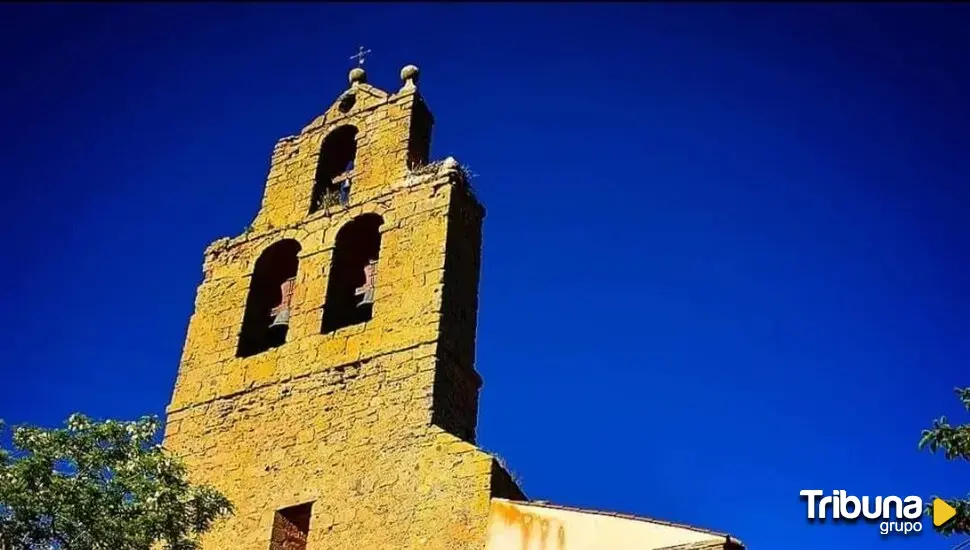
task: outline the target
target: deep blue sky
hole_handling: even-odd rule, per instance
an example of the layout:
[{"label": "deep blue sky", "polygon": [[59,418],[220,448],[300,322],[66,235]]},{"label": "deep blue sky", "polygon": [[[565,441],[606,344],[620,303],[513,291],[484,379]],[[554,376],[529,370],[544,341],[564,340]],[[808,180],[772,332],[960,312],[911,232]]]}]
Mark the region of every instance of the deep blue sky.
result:
[{"label": "deep blue sky", "polygon": [[857,495],[964,494],[970,489],[970,467],[915,450],[919,432],[937,415],[963,416],[951,388],[966,383],[970,313],[970,191],[968,7],[885,5],[413,5],[170,5],[0,7],[0,152],[5,250],[0,315],[4,344],[0,418],[54,426],[73,411],[121,419],[162,412],[169,398],[207,243],[242,231],[258,208],[272,145],[322,112],[345,87],[350,56],[361,43],[375,51],[366,65],[371,83],[394,91],[402,65],[422,67],[421,89],[436,117],[432,156],[454,155],[479,175],[474,182],[487,209],[477,366],[483,377],[479,443],[505,457],[532,498],[682,521],[733,532],[753,548],[951,548],[936,534],[885,542],[872,525],[808,525],[799,489],[845,489]]}]

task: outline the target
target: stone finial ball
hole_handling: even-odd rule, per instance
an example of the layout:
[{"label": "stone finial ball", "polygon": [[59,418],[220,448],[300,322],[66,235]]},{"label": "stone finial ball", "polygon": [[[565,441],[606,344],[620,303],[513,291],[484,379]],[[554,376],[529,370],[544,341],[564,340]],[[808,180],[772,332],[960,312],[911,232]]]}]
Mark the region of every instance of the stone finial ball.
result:
[{"label": "stone finial ball", "polygon": [[358,67],[354,67],[349,73],[349,82],[352,84],[360,82],[366,82],[366,73],[363,68]]},{"label": "stone finial ball", "polygon": [[410,81],[417,82],[420,72],[417,66],[413,65],[407,65],[401,69],[400,76],[402,81],[406,82]]}]

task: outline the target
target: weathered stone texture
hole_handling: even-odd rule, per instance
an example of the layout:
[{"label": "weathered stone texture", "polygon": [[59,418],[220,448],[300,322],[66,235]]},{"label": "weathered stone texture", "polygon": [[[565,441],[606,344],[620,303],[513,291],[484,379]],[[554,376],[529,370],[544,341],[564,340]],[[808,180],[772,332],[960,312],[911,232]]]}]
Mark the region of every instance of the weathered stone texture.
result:
[{"label": "weathered stone texture", "polygon": [[[297,135],[281,140],[275,148],[261,208],[249,231],[237,237],[215,241],[206,251],[203,272],[168,413],[165,446],[185,459],[194,480],[219,487],[235,504],[237,512],[204,539],[203,549],[267,550],[277,509],[313,502],[307,549],[483,548],[491,495],[521,499],[521,492],[493,458],[474,446],[480,378],[473,368],[483,211],[454,162],[426,165],[432,117],[412,87],[393,95],[359,82],[349,90],[357,101],[346,114],[336,104]],[[346,223],[367,212],[383,217],[373,319],[322,335],[321,322],[336,233]],[[237,347],[254,264],[264,249],[286,238],[300,244],[287,343],[248,357],[237,357]],[[321,141],[331,130],[348,123],[357,126],[357,152],[349,204],[308,213]]]}]

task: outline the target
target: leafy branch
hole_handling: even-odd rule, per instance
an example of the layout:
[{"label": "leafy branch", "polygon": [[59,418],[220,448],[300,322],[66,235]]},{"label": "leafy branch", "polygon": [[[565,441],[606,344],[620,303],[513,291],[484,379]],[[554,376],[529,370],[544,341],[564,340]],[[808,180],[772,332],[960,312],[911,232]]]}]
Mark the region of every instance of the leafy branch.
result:
[{"label": "leafy branch", "polygon": [[[970,424],[951,425],[945,416],[933,421],[931,428],[922,431],[918,446],[919,450],[926,450],[931,453],[941,452],[946,460],[965,460],[970,461]],[[957,513],[953,519],[935,529],[943,535],[970,534],[970,495],[964,498],[942,499],[955,509]],[[966,410],[970,412],[970,388],[956,388],[955,392]],[[935,496],[927,502],[925,511],[926,515],[932,515],[932,502]]]},{"label": "leafy branch", "polygon": [[216,521],[233,513],[232,504],[214,488],[189,484],[184,465],[163,450],[156,437],[160,426],[158,418],[148,417],[132,422],[95,421],[75,413],[60,430],[21,425],[12,431],[13,450],[0,449],[0,550],[90,550],[139,549],[190,550],[197,548],[197,536],[211,528]]}]

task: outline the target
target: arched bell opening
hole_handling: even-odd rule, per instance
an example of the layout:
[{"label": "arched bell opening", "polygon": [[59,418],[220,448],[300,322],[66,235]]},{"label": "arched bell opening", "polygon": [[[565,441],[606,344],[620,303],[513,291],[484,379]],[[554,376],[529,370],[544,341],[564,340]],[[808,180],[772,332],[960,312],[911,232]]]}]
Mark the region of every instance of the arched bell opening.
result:
[{"label": "arched bell opening", "polygon": [[264,251],[256,262],[251,280],[237,352],[237,357],[248,357],[285,344],[290,323],[292,296],[299,264],[298,254],[302,248],[296,240],[288,239],[273,244]]},{"label": "arched bell opening", "polygon": [[321,145],[309,211],[310,214],[322,209],[339,205],[346,206],[349,202],[352,174],[356,162],[357,146],[356,142],[358,129],[351,125],[344,125],[333,130],[326,136]]},{"label": "arched bell opening", "polygon": [[373,307],[376,288],[377,267],[381,243],[380,227],[384,221],[378,214],[365,214],[354,219],[341,228],[336,237],[323,314],[322,333],[328,333],[349,326],[369,321],[373,315]]}]

